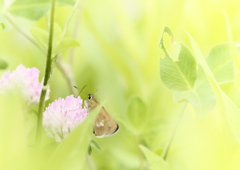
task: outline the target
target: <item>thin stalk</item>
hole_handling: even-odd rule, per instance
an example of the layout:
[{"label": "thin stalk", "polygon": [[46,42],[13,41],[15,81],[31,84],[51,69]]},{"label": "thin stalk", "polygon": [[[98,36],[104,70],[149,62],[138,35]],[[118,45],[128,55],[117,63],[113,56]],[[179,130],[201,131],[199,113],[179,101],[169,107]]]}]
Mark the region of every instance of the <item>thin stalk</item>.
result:
[{"label": "thin stalk", "polygon": [[175,136],[176,136],[177,129],[178,129],[182,118],[186,108],[187,104],[187,103],[184,105],[178,120],[174,129],[171,137],[169,142],[168,143],[168,144],[165,151],[162,156],[164,160],[166,160],[171,146]]},{"label": "thin stalk", "polygon": [[144,157],[142,151],[139,146],[141,143],[140,139],[140,135],[137,135],[136,138],[137,145],[136,146],[138,147],[139,157],[139,170],[144,170]]},{"label": "thin stalk", "polygon": [[[72,62],[74,54],[74,49],[70,49],[69,62],[68,64],[63,61],[62,62],[61,56],[57,57],[56,59],[56,63],[58,68],[61,72],[65,79],[66,79],[69,86],[70,92],[76,95],[75,89],[74,86],[76,85],[74,79],[71,67],[73,62]],[[63,30],[63,36],[65,36],[68,28],[73,17],[80,3],[80,0],[77,0],[66,22],[65,26]],[[78,29],[78,22],[76,22],[76,26],[74,28],[74,34],[76,34],[76,32]],[[75,37],[74,35],[73,37]]]},{"label": "thin stalk", "polygon": [[89,164],[89,166],[91,170],[97,170],[96,165],[94,163],[94,161],[93,161],[91,156],[87,154],[86,158],[87,156],[87,160]]},{"label": "thin stalk", "polygon": [[65,26],[63,30],[63,35],[64,37],[66,33],[69,26],[70,22],[73,17],[73,16],[77,9],[80,3],[80,0],[77,0],[68,18],[66,22]]},{"label": "thin stalk", "polygon": [[[75,17],[75,24],[72,31],[73,32],[72,36],[75,38],[77,38],[78,33],[79,29],[79,24],[80,26],[79,22],[80,24],[79,19],[79,17]],[[73,66],[74,60],[75,48],[71,48],[69,54],[69,65],[72,66]],[[81,12],[81,10],[78,10],[78,13],[75,15],[80,16]]]},{"label": "thin stalk", "polygon": [[[21,28],[19,24],[16,23],[8,13],[4,13],[5,16],[9,22],[17,31],[34,45],[38,48],[45,54],[47,54],[47,52],[37,43],[35,39],[34,39],[26,32]],[[57,65],[59,69],[62,73],[64,77],[67,81],[68,85],[69,83],[69,88],[72,93],[74,93],[74,85],[75,85],[73,77],[69,71],[70,70],[66,69],[67,65],[66,67],[67,64],[61,62],[63,61],[59,60],[57,63]],[[64,32],[63,36],[65,34],[70,22],[73,15],[76,11],[77,7],[79,6],[80,0],[78,0],[75,5],[74,8],[71,13],[68,19],[65,27],[64,28]],[[72,58],[73,54],[72,49],[71,51],[70,58]],[[78,26],[75,26],[75,30],[78,30],[77,27]],[[77,21],[76,23],[78,23]],[[69,65],[71,65],[70,63]]]},{"label": "thin stalk", "polygon": [[42,123],[43,113],[45,104],[45,100],[48,87],[48,85],[52,69],[52,50],[53,32],[54,21],[55,5],[55,0],[52,0],[51,6],[50,23],[49,39],[48,44],[47,58],[45,72],[43,86],[41,93],[39,105],[38,112],[37,132],[37,142],[39,143],[41,139]]},{"label": "thin stalk", "polygon": [[70,66],[64,62],[62,61],[61,56],[59,56],[56,58],[56,62],[57,66],[62,73],[65,79],[66,79],[69,86],[69,88],[71,92],[72,93],[76,95],[76,94],[75,90],[76,91],[74,87],[76,84],[74,80],[72,71]]},{"label": "thin stalk", "polygon": [[[5,16],[14,28],[23,36],[28,40],[34,45],[40,49],[44,54],[48,54],[47,53],[36,41],[15,22],[9,14],[5,13]],[[73,76],[70,75],[73,74],[68,71],[70,70],[64,69],[67,67],[66,64],[59,60],[57,63],[58,68],[59,68],[63,75],[66,79],[69,85],[69,87],[72,93],[74,93],[74,88],[73,86],[75,85],[74,81]],[[68,23],[69,25],[70,18],[71,18],[73,14],[71,12],[71,16],[69,16]],[[73,10],[76,10],[76,8],[79,4],[79,0],[78,1],[76,6],[75,4],[75,9]],[[68,27],[65,27],[65,31],[67,28]],[[72,56],[71,54],[70,57]]]},{"label": "thin stalk", "polygon": [[19,32],[27,39],[33,44],[39,48],[45,55],[46,53],[46,51],[34,40],[36,39],[34,39],[30,36],[29,35],[29,34],[22,29],[12,18],[9,14],[5,13],[4,15],[11,25]]}]

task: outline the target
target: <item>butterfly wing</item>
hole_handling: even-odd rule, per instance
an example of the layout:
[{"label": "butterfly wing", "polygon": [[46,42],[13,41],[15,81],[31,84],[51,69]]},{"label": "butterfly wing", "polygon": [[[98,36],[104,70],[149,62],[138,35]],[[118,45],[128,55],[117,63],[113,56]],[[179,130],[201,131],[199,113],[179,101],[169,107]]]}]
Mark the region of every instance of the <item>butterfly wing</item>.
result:
[{"label": "butterfly wing", "polygon": [[118,124],[116,122],[108,113],[105,109],[106,108],[102,107],[95,121],[94,126],[93,132],[96,136],[97,137],[102,137],[111,135],[117,132],[119,128]]}]

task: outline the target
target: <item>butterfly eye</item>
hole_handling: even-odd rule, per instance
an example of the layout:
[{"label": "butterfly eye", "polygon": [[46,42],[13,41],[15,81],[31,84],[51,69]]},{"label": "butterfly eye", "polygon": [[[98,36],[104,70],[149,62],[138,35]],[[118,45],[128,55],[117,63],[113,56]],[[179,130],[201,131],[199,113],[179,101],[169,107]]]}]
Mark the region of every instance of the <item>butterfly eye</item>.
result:
[{"label": "butterfly eye", "polygon": [[91,100],[92,99],[92,95],[88,95],[88,99]]}]

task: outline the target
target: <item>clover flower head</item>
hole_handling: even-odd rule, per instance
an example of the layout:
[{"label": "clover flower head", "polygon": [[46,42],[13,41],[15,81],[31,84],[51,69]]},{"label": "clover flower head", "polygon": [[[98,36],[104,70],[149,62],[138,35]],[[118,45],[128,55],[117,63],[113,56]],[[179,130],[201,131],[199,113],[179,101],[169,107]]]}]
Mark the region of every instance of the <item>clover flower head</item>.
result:
[{"label": "clover flower head", "polygon": [[[38,79],[40,71],[36,68],[27,68],[22,65],[20,65],[13,71],[4,73],[0,80],[0,92],[3,93],[7,91],[15,89],[19,89],[21,92],[24,98],[28,100],[30,104],[31,103],[38,103],[43,85],[43,83],[39,83]],[[49,90],[48,88],[47,92],[46,101],[49,97]]]},{"label": "clover flower head", "polygon": [[48,135],[53,138],[58,142],[60,142],[66,137],[67,137],[70,132],[74,130],[76,126],[80,124],[87,116],[87,110],[86,108],[82,108],[83,101],[82,100],[79,96],[76,98],[72,95],[65,98],[66,99],[60,98],[56,100],[47,107],[45,112],[43,114],[43,126]]}]

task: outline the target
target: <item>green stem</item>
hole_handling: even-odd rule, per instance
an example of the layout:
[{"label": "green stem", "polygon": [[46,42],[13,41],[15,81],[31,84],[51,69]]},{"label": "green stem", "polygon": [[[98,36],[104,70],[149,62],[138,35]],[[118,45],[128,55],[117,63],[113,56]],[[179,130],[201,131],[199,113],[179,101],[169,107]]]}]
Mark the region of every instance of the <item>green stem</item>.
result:
[{"label": "green stem", "polygon": [[177,129],[178,129],[182,118],[186,108],[187,104],[187,102],[183,107],[183,108],[180,115],[176,125],[174,129],[171,137],[169,143],[168,143],[165,151],[162,156],[164,160],[166,160],[171,146],[175,136],[176,136]]},{"label": "green stem", "polygon": [[77,9],[80,3],[80,0],[77,0],[68,18],[66,22],[65,26],[63,30],[63,35],[64,37],[66,33],[71,20],[73,17],[73,16]]},{"label": "green stem", "polygon": [[[80,23],[79,21],[79,17],[75,17],[75,22],[74,22],[75,24],[72,31],[73,32],[72,36],[75,38],[77,38],[77,36],[79,28]],[[69,54],[69,64],[72,68],[73,66],[74,60],[75,48],[71,48]],[[81,14],[81,10],[78,10],[78,13],[75,15],[80,16]],[[78,7],[79,5],[80,4],[76,5]]]},{"label": "green stem", "polygon": [[90,169],[93,170],[97,170],[96,166],[93,161],[91,156],[87,154],[86,158],[87,156],[87,160],[89,164]]},{"label": "green stem", "polygon": [[[22,35],[34,45],[40,49],[44,54],[47,54],[45,50],[26,32],[13,20],[10,14],[6,13],[4,13],[5,16],[14,28]],[[76,85],[73,78],[72,73],[69,72],[69,70],[65,69],[67,67],[65,63],[60,63],[63,61],[59,61],[57,64],[58,68],[59,68],[63,75],[66,79],[69,85],[69,87],[71,91],[71,93],[74,93],[74,86]],[[64,31],[63,35],[65,34],[71,20],[71,19],[77,8],[79,6],[80,0],[78,0],[75,4],[74,8],[69,16],[65,28],[64,26]],[[73,54],[73,53],[71,49],[71,55],[70,53],[69,58],[72,58]],[[75,26],[74,29],[77,30],[78,26]],[[78,23],[77,21],[76,23]]]},{"label": "green stem", "polygon": [[[74,49],[75,48],[70,49],[69,59],[69,63],[68,64],[63,61],[62,60],[60,55],[56,60],[56,63],[58,68],[62,73],[65,79],[66,79],[69,86],[70,91],[75,95],[76,95],[76,91],[74,87],[76,84],[74,80],[74,79],[71,67],[73,63]],[[80,2],[80,0],[77,0],[66,22],[63,32],[63,36],[65,36],[66,33],[72,19],[76,11],[79,6]],[[74,22],[77,24],[74,26],[74,30],[73,33],[74,33],[73,37],[76,37],[76,33],[78,29],[78,26],[79,22]],[[77,19],[79,19],[78,16]]]},{"label": "green stem", "polygon": [[[74,79],[71,67],[73,62],[72,62],[74,54],[74,49],[70,49],[69,62],[69,64],[68,64],[63,61],[62,62],[61,56],[60,56],[56,58],[56,63],[58,68],[61,72],[65,79],[66,79],[69,86],[70,92],[76,95],[75,89],[74,87],[76,84],[74,80]],[[66,33],[69,26],[70,22],[72,19],[80,3],[80,0],[77,0],[66,22],[65,26],[63,30],[63,35],[64,37]],[[76,32],[78,29],[78,23],[80,22],[76,22],[77,26],[74,26],[74,34],[76,34]],[[74,35],[73,37],[75,37]]]},{"label": "green stem", "polygon": [[142,152],[139,146],[141,143],[140,139],[140,135],[137,135],[136,138],[137,145],[136,146],[138,147],[139,157],[139,170],[143,170],[144,168],[144,157]]},{"label": "green stem", "polygon": [[64,62],[62,61],[61,56],[58,56],[56,59],[56,63],[58,68],[62,73],[65,79],[66,79],[69,86],[69,88],[72,94],[73,93],[74,95],[78,95],[76,93],[76,91],[74,87],[76,84],[74,80],[72,70],[70,66]]},{"label": "green stem", "polygon": [[47,88],[49,81],[52,69],[52,50],[53,32],[54,21],[55,5],[55,0],[52,0],[51,6],[50,23],[49,39],[48,44],[47,58],[46,65],[45,74],[44,79],[43,86],[40,98],[39,106],[38,110],[38,114],[37,131],[37,141],[39,144],[41,139],[42,123],[43,113],[45,104],[45,100],[47,91],[48,88]]}]

